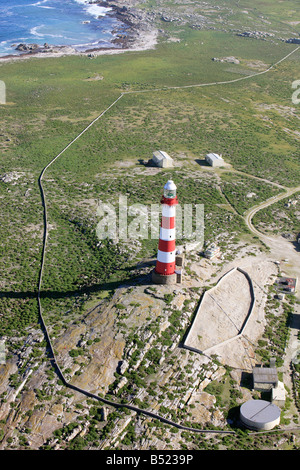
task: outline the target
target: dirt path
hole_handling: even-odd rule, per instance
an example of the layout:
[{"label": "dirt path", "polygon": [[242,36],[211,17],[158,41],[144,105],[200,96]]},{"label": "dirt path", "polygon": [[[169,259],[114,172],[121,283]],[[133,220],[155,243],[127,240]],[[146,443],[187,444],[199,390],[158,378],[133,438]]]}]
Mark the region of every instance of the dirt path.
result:
[{"label": "dirt path", "polygon": [[[300,191],[300,186],[289,189],[285,194],[274,197],[256,207],[251,209],[245,216],[245,220],[249,229],[263,241],[270,249],[270,255],[275,259],[280,261],[280,266],[281,274],[285,276],[297,278],[299,283],[300,275],[300,248],[294,243],[282,237],[266,235],[260,232],[253,226],[252,221],[253,216],[260,210],[282,199],[290,196],[296,192]],[[289,340],[285,350],[284,365],[279,369],[283,374],[283,383],[292,391],[293,385],[291,375],[291,362],[300,350],[300,342],[298,338],[298,334],[300,329],[300,303],[296,303],[294,307],[294,313],[291,319]],[[299,286],[295,295],[296,299],[300,301]]]},{"label": "dirt path", "polygon": [[[253,208],[248,211],[245,216],[245,221],[249,229],[265,243],[270,249],[270,253],[273,258],[281,262],[281,272],[283,275],[300,278],[300,248],[297,247],[296,244],[280,236],[271,236],[263,233],[256,229],[252,223],[252,219],[257,212],[277,202],[282,199],[290,197],[293,194],[300,191],[300,186],[288,189],[285,193],[273,197]],[[300,300],[299,288],[296,294],[296,298]]]},{"label": "dirt path", "polygon": [[[297,51],[300,47],[297,47],[283,58],[262,72],[255,73],[252,75],[222,82],[216,82],[174,87],[167,86],[157,89],[146,90],[121,93],[117,99],[100,114],[81,132],[58,154],[46,165],[42,171],[38,180],[44,212],[43,217],[44,225],[43,244],[37,296],[39,315],[51,354],[53,365],[65,385],[70,388],[81,393],[114,406],[127,407],[135,411],[144,413],[159,419],[166,421],[170,424],[177,426],[177,424],[167,420],[151,412],[139,409],[130,405],[120,404],[116,404],[91,393],[86,390],[73,385],[66,380],[57,360],[47,326],[43,316],[43,311],[41,299],[41,292],[43,281],[44,266],[46,262],[47,243],[48,233],[47,200],[47,196],[43,187],[43,178],[47,171],[64,152],[68,149],[112,108],[127,94],[131,94],[152,92],[161,92],[167,90],[172,90],[189,88],[230,84],[244,80],[248,80],[260,75],[267,73],[279,64]],[[265,206],[262,203],[253,214],[250,210],[247,220],[247,224],[252,231],[257,230],[251,225],[251,220],[255,212]],[[200,429],[195,432],[203,432]],[[279,196],[272,201],[278,200]],[[296,189],[289,191],[295,192]],[[263,236],[258,232],[259,236]]]},{"label": "dirt path", "polygon": [[[262,209],[267,207],[285,198],[289,197],[293,194],[300,191],[300,186],[292,188],[287,188],[285,193],[274,196],[271,198],[250,209],[245,216],[245,221],[250,230],[254,233],[266,243],[270,243],[274,242],[275,238],[266,235],[259,231],[254,227],[252,223],[252,219],[256,213]],[[270,184],[272,182],[266,181]]]}]

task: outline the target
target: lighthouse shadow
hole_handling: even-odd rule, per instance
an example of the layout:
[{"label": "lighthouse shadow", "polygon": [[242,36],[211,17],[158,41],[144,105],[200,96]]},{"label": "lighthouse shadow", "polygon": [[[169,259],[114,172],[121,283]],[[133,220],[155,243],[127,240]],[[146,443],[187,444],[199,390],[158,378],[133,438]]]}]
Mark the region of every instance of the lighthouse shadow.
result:
[{"label": "lighthouse shadow", "polygon": [[[115,290],[118,288],[126,286],[128,287],[138,285],[147,285],[152,284],[151,275],[156,263],[156,259],[148,259],[140,262],[133,266],[128,266],[123,268],[124,275],[123,279],[109,278],[98,283],[87,286],[83,286],[70,290],[40,289],[39,296],[42,299],[59,299],[73,297],[79,297],[83,295],[89,295],[94,294],[103,290]],[[35,299],[38,297],[38,291],[36,288],[31,290],[23,291],[0,291],[0,299],[15,299],[24,300]]]},{"label": "lighthouse shadow", "polygon": [[[151,283],[151,272],[149,273],[143,273],[131,276],[126,279],[118,280],[106,281],[89,286],[87,286],[72,290],[41,290],[39,294],[40,299],[50,299],[79,298],[80,296],[96,294],[101,291],[112,291],[122,287],[129,287],[137,285],[147,285]],[[8,299],[25,300],[36,299],[38,296],[38,292],[34,290],[30,291],[0,291],[0,299]],[[144,265],[148,267],[148,264]]]},{"label": "lighthouse shadow", "polygon": [[136,268],[138,269],[147,268],[145,267],[155,266],[156,262],[156,260],[154,259],[152,260],[142,261],[138,263],[137,262]]}]

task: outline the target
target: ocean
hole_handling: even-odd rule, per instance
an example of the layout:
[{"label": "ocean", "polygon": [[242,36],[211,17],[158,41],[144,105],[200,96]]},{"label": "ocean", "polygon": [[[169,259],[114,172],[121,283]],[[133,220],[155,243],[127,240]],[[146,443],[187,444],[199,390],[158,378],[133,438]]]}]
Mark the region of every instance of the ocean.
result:
[{"label": "ocean", "polygon": [[115,37],[112,31],[121,24],[111,13],[112,9],[94,4],[90,4],[85,0],[0,0],[0,56],[4,56],[19,53],[14,49],[21,43],[32,44],[60,46],[66,45],[73,46],[76,50],[81,51],[99,47],[112,47],[111,40]]}]

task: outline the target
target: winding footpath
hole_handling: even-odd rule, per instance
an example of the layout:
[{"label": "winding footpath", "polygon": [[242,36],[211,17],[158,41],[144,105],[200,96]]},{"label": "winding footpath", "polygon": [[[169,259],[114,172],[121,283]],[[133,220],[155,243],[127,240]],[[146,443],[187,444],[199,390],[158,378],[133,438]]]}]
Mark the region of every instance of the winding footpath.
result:
[{"label": "winding footpath", "polygon": [[[261,232],[253,225],[252,220],[255,214],[259,211],[283,199],[287,198],[300,191],[300,186],[293,188],[286,188],[286,192],[277,196],[271,198],[255,207],[251,208],[246,214],[244,218],[249,229],[263,242],[269,247],[271,257],[276,260],[284,260],[281,264],[280,269],[283,276],[293,277],[298,279],[299,283],[300,275],[300,255],[293,243],[280,237],[270,236]],[[300,340],[299,336],[300,322],[300,305],[295,302],[294,309],[294,313],[291,317],[289,327],[289,337],[285,349],[284,362],[283,366],[278,370],[282,373],[284,378],[283,382],[291,391],[294,388],[291,364],[299,353],[300,349]],[[295,297],[300,302],[300,293],[298,288]]]},{"label": "winding footpath", "polygon": [[266,240],[272,240],[272,237],[268,237],[268,236],[262,233],[255,228],[252,222],[254,215],[259,211],[281,200],[291,196],[295,193],[300,192],[300,186],[292,188],[286,188],[286,192],[282,193],[267,200],[263,202],[258,205],[253,207],[246,213],[245,217],[245,221],[249,229],[256,235]]},{"label": "winding footpath", "polygon": [[[235,434],[235,431],[229,431],[202,429],[184,426],[157,414],[137,407],[130,404],[119,403],[102,398],[67,381],[59,366],[45,320],[43,316],[43,308],[41,302],[41,293],[43,281],[43,275],[46,258],[48,231],[47,200],[43,184],[43,179],[47,171],[64,153],[68,149],[127,94],[131,94],[152,92],[160,92],[170,90],[176,90],[209,86],[229,84],[244,80],[248,80],[260,75],[270,72],[276,66],[300,49],[300,45],[277,62],[264,71],[247,76],[227,81],[172,87],[167,87],[138,91],[132,91],[121,93],[119,97],[96,118],[79,134],[57,155],[45,166],[40,175],[38,182],[40,190],[42,203],[44,211],[43,216],[44,223],[43,240],[43,244],[37,296],[39,315],[42,326],[47,340],[51,363],[57,372],[58,375],[66,387],[102,402],[108,405],[119,408],[126,408],[131,410],[148,416],[180,429],[193,432],[200,433],[229,434]],[[272,201],[267,201],[251,211],[247,216],[247,224],[252,231],[256,230],[252,225],[251,220],[254,214],[259,210],[264,207],[263,204],[271,204],[277,201],[280,196],[278,196]],[[296,192],[299,188],[294,188],[291,193]],[[286,197],[289,195],[285,193],[282,197]]]}]

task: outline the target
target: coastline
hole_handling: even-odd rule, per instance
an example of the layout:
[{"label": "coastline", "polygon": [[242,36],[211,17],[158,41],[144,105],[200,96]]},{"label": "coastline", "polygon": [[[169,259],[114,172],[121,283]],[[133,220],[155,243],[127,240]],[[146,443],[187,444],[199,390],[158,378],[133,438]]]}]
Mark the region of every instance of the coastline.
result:
[{"label": "coastline", "polygon": [[20,44],[16,47],[24,46],[24,52],[20,54],[11,54],[4,56],[0,56],[0,63],[26,59],[31,58],[40,58],[59,57],[71,55],[94,57],[101,55],[107,55],[118,54],[130,51],[142,51],[152,49],[157,45],[158,39],[158,30],[154,24],[153,17],[146,12],[136,8],[130,4],[136,2],[125,2],[121,0],[100,0],[93,2],[112,10],[106,16],[112,16],[120,21],[120,26],[113,31],[115,37],[111,42],[111,47],[93,47],[84,51],[79,51],[71,46],[58,46],[45,44],[41,46],[37,44]]}]

